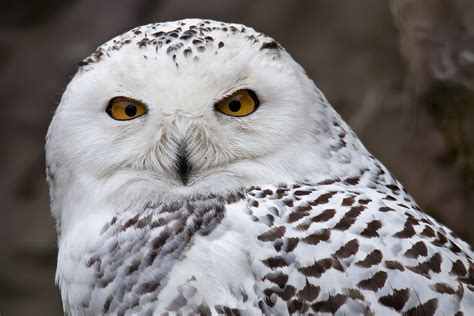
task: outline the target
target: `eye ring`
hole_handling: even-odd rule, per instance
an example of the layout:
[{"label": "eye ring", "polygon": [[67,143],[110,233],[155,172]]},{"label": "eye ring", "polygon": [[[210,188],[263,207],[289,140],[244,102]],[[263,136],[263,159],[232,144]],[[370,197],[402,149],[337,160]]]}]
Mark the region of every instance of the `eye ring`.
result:
[{"label": "eye ring", "polygon": [[249,115],[255,112],[258,108],[260,103],[258,98],[256,94],[253,90],[247,89],[242,89],[234,92],[230,95],[225,97],[219,101],[215,103],[215,109],[219,112],[225,115],[235,117],[244,117]]},{"label": "eye ring", "polygon": [[120,96],[113,98],[110,100],[106,109],[106,113],[112,118],[119,121],[126,121],[131,120],[137,118],[146,114],[148,110],[144,103],[140,101],[131,98]]}]

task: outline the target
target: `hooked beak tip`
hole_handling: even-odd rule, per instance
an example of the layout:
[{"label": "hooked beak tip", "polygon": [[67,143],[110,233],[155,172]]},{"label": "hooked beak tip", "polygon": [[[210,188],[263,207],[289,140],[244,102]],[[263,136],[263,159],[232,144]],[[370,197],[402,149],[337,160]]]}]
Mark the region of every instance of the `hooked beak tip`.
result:
[{"label": "hooked beak tip", "polygon": [[177,150],[176,161],[176,165],[177,173],[182,183],[186,186],[188,183],[189,179],[189,175],[191,171],[191,167],[188,160],[188,151],[187,146],[185,141],[183,141],[178,144]]}]

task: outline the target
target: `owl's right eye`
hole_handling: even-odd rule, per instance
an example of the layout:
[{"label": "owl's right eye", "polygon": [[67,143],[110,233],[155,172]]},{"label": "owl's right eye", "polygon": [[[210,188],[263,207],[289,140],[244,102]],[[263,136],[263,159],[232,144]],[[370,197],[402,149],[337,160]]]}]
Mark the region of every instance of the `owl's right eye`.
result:
[{"label": "owl's right eye", "polygon": [[105,111],[109,114],[109,116],[116,120],[124,121],[134,119],[143,115],[147,113],[147,107],[140,101],[125,97],[116,97],[111,99]]}]

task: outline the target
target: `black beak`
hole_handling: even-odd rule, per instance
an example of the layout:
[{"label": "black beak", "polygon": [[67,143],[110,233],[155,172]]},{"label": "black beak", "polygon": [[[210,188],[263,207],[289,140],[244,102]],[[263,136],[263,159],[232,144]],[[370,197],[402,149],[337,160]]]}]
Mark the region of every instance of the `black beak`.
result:
[{"label": "black beak", "polygon": [[189,178],[189,175],[191,171],[191,167],[188,160],[188,152],[186,143],[183,141],[178,144],[177,150],[176,163],[177,172],[179,176],[182,183],[186,186],[188,182]]}]

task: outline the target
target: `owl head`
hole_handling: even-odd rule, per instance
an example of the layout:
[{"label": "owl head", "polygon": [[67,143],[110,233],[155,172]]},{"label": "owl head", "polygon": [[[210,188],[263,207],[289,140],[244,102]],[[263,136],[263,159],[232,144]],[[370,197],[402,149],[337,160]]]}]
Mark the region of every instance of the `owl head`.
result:
[{"label": "owl head", "polygon": [[125,207],[138,201],[220,193],[258,184],[321,179],[330,174],[343,175],[361,160],[354,157],[354,152],[365,153],[362,146],[301,68],[281,46],[271,38],[242,25],[195,19],[188,19],[174,22],[153,24],[138,27],[107,42],[79,64],[79,70],[68,86],[55,113],[47,135],[46,154],[52,209],[62,227],[74,217],[96,212],[100,209]]}]

